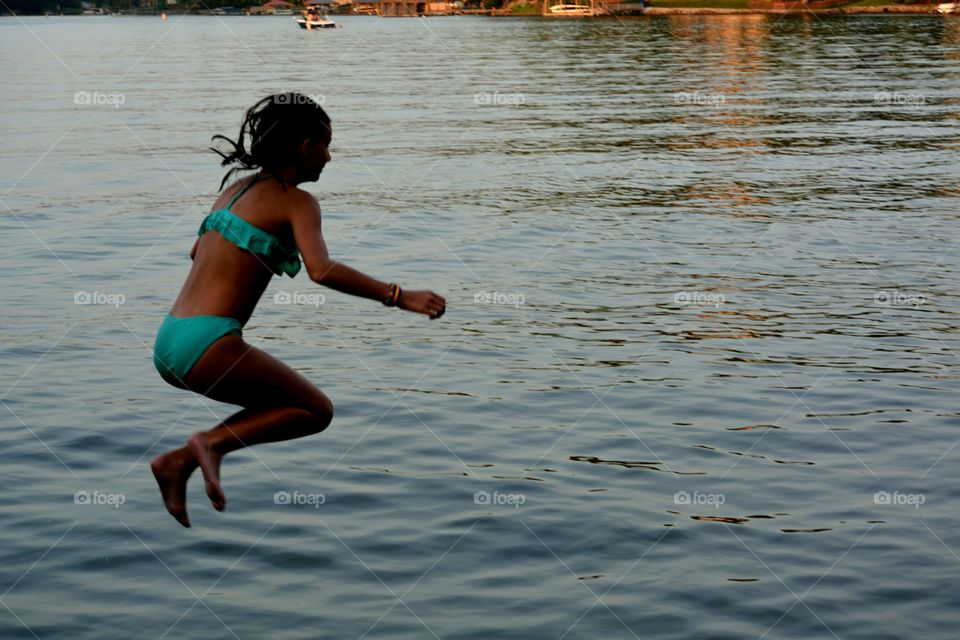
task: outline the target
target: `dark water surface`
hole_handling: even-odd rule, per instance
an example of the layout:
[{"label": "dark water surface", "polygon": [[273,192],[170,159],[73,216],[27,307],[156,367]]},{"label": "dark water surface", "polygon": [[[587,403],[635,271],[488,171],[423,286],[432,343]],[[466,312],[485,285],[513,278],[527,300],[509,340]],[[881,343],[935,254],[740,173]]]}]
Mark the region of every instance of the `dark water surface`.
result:
[{"label": "dark water surface", "polygon": [[[0,19],[0,220],[3,321],[0,333],[0,479],[0,638],[202,638],[957,638],[960,615],[958,280],[960,21],[936,16],[780,17],[666,17],[627,21],[337,18],[343,30],[303,33],[288,18],[173,18]],[[446,294],[448,314],[437,323],[314,286],[304,277],[275,279],[244,334],[318,383],[338,407],[334,425],[318,437],[235,453],[223,465],[228,512],[213,512],[196,477],[190,487],[191,531],[165,514],[147,462],[236,410],[168,387],[154,371],[149,347],[189,267],[188,250],[220,182],[216,156],[204,150],[214,132],[235,135],[243,109],[267,93],[291,88],[322,98],[334,121],[333,161],[312,190],[322,203],[330,252],[371,275]],[[99,304],[74,304],[83,291]]]}]

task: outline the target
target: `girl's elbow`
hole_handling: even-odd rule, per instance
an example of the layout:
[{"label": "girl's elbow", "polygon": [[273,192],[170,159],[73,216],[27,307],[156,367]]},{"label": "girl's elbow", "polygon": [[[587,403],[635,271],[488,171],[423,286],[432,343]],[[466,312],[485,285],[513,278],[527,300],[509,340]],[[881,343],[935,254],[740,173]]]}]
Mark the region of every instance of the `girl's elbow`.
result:
[{"label": "girl's elbow", "polygon": [[327,283],[330,273],[330,263],[322,263],[317,265],[308,265],[307,272],[310,279],[317,284],[323,285]]}]

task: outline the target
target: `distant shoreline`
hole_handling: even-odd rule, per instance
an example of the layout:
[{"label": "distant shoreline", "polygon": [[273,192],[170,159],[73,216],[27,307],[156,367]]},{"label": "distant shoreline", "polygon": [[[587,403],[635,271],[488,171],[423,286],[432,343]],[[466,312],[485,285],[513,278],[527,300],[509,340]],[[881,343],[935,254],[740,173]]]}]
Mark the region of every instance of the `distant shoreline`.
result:
[{"label": "distant shoreline", "polygon": [[643,15],[692,15],[725,14],[743,15],[750,14],[794,14],[798,15],[809,14],[821,15],[826,14],[868,14],[885,13],[908,14],[932,14],[937,15],[936,5],[887,5],[883,6],[844,7],[827,9],[811,10],[794,10],[721,8],[699,7],[648,7]]},{"label": "distant shoreline", "polygon": [[[772,9],[705,7],[647,7],[642,15],[611,15],[564,17],[552,17],[557,20],[585,19],[622,19],[626,18],[639,19],[648,16],[681,15],[795,15],[813,14],[820,15],[863,14],[938,15],[935,4],[931,5],[893,5],[844,7],[824,9]],[[550,17],[539,14],[519,14],[479,11],[472,11],[463,15],[503,18],[537,18]],[[107,14],[115,17],[136,16],[159,16],[160,12],[131,11],[120,14]],[[45,14],[22,13],[14,14],[5,13],[1,17],[41,17]],[[167,11],[171,15],[190,15],[210,17],[224,17],[222,16],[207,16],[201,13],[181,13],[174,11]],[[66,14],[50,14],[50,17],[76,17],[82,14],[68,13]],[[424,17],[436,18],[451,17],[437,15]],[[399,16],[403,17],[418,17],[416,16]]]}]

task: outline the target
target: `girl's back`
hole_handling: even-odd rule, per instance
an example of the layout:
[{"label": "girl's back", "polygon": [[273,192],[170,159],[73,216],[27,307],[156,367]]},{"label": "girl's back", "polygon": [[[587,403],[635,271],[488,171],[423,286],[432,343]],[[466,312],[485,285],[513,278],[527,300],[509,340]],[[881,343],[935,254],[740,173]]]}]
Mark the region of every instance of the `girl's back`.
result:
[{"label": "girl's back", "polygon": [[[174,316],[213,315],[234,317],[246,323],[274,273],[265,257],[242,249],[218,232],[209,230],[199,237],[193,251],[193,266],[171,311]],[[269,233],[288,246],[295,246],[290,220],[291,212],[302,206],[303,199],[313,197],[297,188],[289,186],[284,189],[274,181],[264,180],[251,185],[251,177],[236,182],[223,190],[214,203],[212,211],[227,209],[229,204],[237,195],[241,196],[228,208],[231,213],[261,230]]]}]

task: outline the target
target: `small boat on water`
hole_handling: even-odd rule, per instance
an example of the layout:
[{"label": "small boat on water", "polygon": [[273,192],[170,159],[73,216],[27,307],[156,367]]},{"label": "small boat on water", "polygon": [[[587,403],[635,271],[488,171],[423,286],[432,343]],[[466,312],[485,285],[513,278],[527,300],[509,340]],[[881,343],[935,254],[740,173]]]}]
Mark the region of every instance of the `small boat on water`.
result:
[{"label": "small boat on water", "polygon": [[331,20],[329,20],[325,15],[314,18],[309,18],[304,16],[300,16],[294,19],[302,29],[336,28],[337,28],[338,24]]},{"label": "small boat on water", "polygon": [[562,4],[557,4],[549,7],[549,15],[556,16],[590,16],[595,13],[590,5],[564,3]]},{"label": "small boat on water", "polygon": [[948,3],[942,3],[937,6],[937,12],[943,14],[956,14],[960,13],[960,3],[954,2],[950,2]]}]

